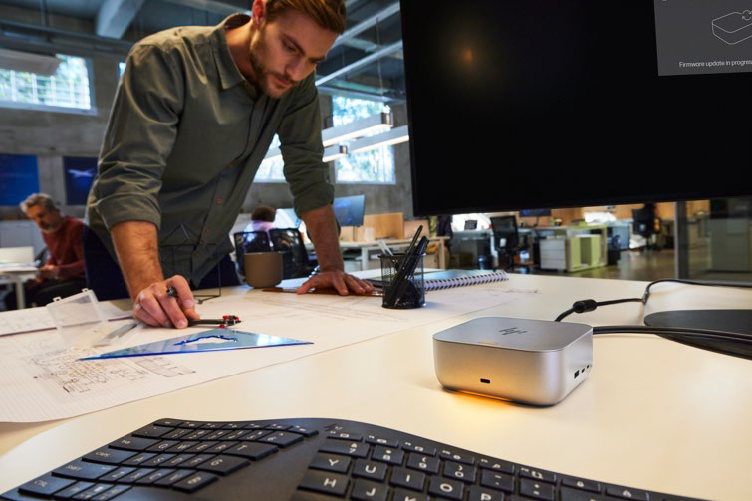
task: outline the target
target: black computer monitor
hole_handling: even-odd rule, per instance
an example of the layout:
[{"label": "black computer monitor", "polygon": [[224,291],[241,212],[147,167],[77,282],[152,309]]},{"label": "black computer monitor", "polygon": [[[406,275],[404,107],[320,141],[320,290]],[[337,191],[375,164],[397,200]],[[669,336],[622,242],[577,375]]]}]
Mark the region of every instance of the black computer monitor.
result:
[{"label": "black computer monitor", "polygon": [[752,38],[732,41],[712,24],[721,16],[738,10],[733,1],[691,2],[632,0],[475,0],[459,4],[450,0],[437,0],[430,3],[402,0],[401,7],[414,215],[503,211],[533,208],[558,208],[752,195],[752,186],[734,174],[748,164],[749,116],[752,109]]},{"label": "black computer monitor", "polygon": [[336,218],[341,226],[363,226],[365,210],[365,195],[354,195],[356,196],[338,197],[334,199],[333,206]]},{"label": "black computer monitor", "polygon": [[[752,186],[746,179],[752,95],[752,37],[738,27],[749,23],[743,6],[737,1],[587,0],[475,0],[467,2],[400,0],[403,42],[414,216],[547,208],[556,208],[699,199],[752,195]],[[738,330],[733,319],[717,313],[717,329]],[[752,311],[736,323],[750,333]],[[684,328],[697,325],[693,317],[686,321],[669,322]]]},{"label": "black computer monitor", "polygon": [[550,208],[545,209],[524,209],[520,210],[520,216],[525,217],[536,217],[551,216],[552,212]]}]

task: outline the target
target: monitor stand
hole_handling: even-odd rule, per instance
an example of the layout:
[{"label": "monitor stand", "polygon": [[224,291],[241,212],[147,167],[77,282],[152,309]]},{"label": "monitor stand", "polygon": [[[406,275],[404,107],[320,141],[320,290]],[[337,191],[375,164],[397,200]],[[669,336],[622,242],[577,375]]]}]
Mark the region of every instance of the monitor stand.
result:
[{"label": "monitor stand", "polygon": [[[670,311],[654,313],[646,316],[644,322],[646,326],[657,327],[688,328],[704,329],[721,332],[748,334],[752,336],[752,310],[687,310],[685,311]],[[680,340],[669,338],[683,344],[719,353],[752,360],[752,342],[695,338],[684,338]]]}]

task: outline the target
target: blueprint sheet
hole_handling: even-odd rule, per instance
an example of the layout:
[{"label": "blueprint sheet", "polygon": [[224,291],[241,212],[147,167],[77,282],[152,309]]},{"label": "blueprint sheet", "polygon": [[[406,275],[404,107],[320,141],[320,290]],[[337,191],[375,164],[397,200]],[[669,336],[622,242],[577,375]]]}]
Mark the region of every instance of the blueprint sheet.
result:
[{"label": "blueprint sheet", "polygon": [[412,310],[390,310],[381,308],[381,297],[367,297],[274,293],[252,290],[243,295],[227,296],[199,305],[198,312],[205,318],[217,318],[227,314],[237,314],[243,322],[237,327],[245,331],[293,338],[314,344],[229,351],[81,361],[77,359],[131,346],[159,341],[190,333],[186,330],[139,328],[132,331],[116,345],[86,349],[67,349],[54,330],[0,337],[0,422],[33,422],[71,417],[171,391],[203,382],[293,360],[329,350],[514,301],[538,292],[511,289],[507,281],[500,283],[428,292],[426,307]]}]

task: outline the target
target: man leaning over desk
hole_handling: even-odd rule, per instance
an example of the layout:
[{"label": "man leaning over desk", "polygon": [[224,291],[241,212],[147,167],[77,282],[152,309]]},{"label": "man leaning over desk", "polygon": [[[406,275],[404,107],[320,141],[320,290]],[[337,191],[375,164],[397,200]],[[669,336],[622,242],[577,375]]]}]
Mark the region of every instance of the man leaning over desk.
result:
[{"label": "man leaning over desk", "polygon": [[[315,246],[321,271],[297,289],[302,293],[314,288],[333,287],[340,293],[373,291],[371,284],[345,273],[332,204],[334,191],[323,155],[318,95],[315,85],[315,66],[322,61],[345,26],[345,0],[255,0],[251,15],[233,14],[216,27],[178,27],[146,37],[131,49],[114,103],[99,160],[99,170],[89,197],[87,215],[90,230],[85,237],[88,283],[101,300],[130,296],[134,303],[134,316],[152,326],[187,327],[187,318],[198,319],[191,290],[239,284],[229,253],[233,250],[228,236],[257,170],[276,132],[279,136],[284,160],[284,173],[294,198],[295,210],[305,222]],[[178,299],[166,295],[167,286],[176,288]]]}]

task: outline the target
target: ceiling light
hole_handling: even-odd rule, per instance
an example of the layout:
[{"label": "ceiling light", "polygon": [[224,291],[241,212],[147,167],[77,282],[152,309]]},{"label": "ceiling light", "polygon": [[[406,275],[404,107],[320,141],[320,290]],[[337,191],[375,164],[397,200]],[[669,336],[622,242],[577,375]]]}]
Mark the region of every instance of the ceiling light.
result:
[{"label": "ceiling light", "polygon": [[0,48],[0,68],[22,72],[26,72],[43,75],[53,75],[62,61],[56,57],[34,53],[18,51]]},{"label": "ceiling light", "polygon": [[388,130],[392,127],[392,118],[390,113],[378,113],[367,118],[354,121],[348,124],[334,127],[327,128],[322,131],[322,141],[324,146],[329,146],[351,139],[364,136],[364,135],[381,131]]},{"label": "ceiling light", "polygon": [[345,145],[336,145],[325,148],[323,159],[324,162],[329,162],[345,156],[348,154],[348,147]]},{"label": "ceiling light", "polygon": [[370,150],[375,148],[397,144],[409,140],[408,125],[402,125],[404,126],[395,127],[383,133],[371,136],[365,137],[351,143],[350,144],[350,153],[357,153]]}]

